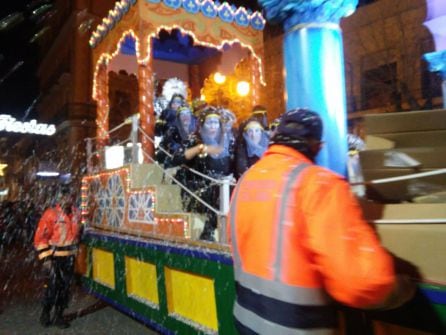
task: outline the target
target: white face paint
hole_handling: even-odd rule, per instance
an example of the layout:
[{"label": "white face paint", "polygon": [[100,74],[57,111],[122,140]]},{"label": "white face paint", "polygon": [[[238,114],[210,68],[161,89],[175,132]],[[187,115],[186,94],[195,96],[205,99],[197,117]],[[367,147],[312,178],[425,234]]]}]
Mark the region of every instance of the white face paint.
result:
[{"label": "white face paint", "polygon": [[226,132],[230,132],[233,126],[234,122],[232,119],[229,119],[225,124],[225,130]]},{"label": "white face paint", "polygon": [[183,102],[181,98],[177,97],[176,97],[172,100],[171,105],[171,109],[176,110],[181,106],[182,102]]},{"label": "white face paint", "polygon": [[203,127],[209,137],[214,138],[218,136],[220,128],[220,121],[218,117],[216,116],[207,116],[203,124]]},{"label": "white face paint", "polygon": [[245,128],[245,131],[249,139],[255,144],[259,144],[261,140],[262,134],[262,128],[261,126],[258,122],[250,121]]}]

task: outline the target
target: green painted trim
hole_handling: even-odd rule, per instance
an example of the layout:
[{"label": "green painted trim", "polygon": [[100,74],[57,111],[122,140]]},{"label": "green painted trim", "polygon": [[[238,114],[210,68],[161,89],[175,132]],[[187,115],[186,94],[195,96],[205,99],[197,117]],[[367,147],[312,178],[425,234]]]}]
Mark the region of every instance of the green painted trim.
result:
[{"label": "green painted trim", "polygon": [[434,284],[420,283],[419,286],[424,289],[428,289],[442,291],[446,292],[446,285],[436,284]]},{"label": "green painted trim", "polygon": [[118,253],[114,252],[114,256],[115,278],[115,287],[118,292],[125,297],[126,293],[126,289],[125,268],[125,257],[122,253]]},{"label": "green painted trim", "polygon": [[[169,316],[168,311],[164,267],[204,276],[214,279],[215,296],[218,324],[218,333],[226,335],[237,334],[234,324],[232,311],[235,294],[234,275],[232,266],[221,261],[198,258],[177,253],[171,250],[158,249],[136,244],[120,243],[119,239],[109,240],[103,240],[96,236],[88,235],[84,238],[84,242],[87,247],[87,272],[83,280],[85,287],[113,302],[120,308],[130,311],[170,331],[180,334],[207,334],[202,330],[194,327],[188,323]],[[126,295],[125,262],[126,256],[156,265],[159,302],[159,308],[155,308]],[[114,290],[94,281],[92,277],[92,248],[103,249],[114,254],[116,286]],[[446,304],[431,304],[442,323],[446,326]],[[446,287],[442,285],[426,284],[419,284],[420,288],[442,292],[446,292]],[[175,245],[175,248],[184,249],[179,245]],[[186,244],[184,250],[188,249]]]},{"label": "green painted trim", "polygon": [[[117,304],[136,313],[169,330],[181,334],[207,334],[203,330],[197,329],[189,324],[168,315],[164,267],[213,278],[215,287],[218,325],[218,333],[228,335],[237,334],[233,323],[232,308],[235,295],[234,278],[232,266],[215,261],[190,257],[172,252],[167,252],[141,246],[121,243],[117,241],[101,240],[88,234],[83,240],[87,247],[88,275],[83,281],[84,285],[92,291],[111,300]],[[155,264],[157,272],[157,279],[159,302],[159,309],[154,308],[126,295],[125,262],[126,256],[150,263]],[[114,290],[94,281],[92,277],[92,248],[98,248],[114,253],[116,286]]]},{"label": "green painted trim", "polygon": [[432,305],[446,331],[446,305],[445,301],[446,293],[446,286],[439,284],[429,284],[423,283],[418,285],[425,293],[432,303]]},{"label": "green painted trim", "polygon": [[[237,334],[233,320],[233,307],[235,296],[234,276],[232,266],[230,270],[222,272],[221,276],[217,276],[215,279],[216,301],[216,305],[217,311],[219,334]],[[231,285],[227,283],[233,283]]]},{"label": "green painted trim", "polygon": [[446,285],[436,284],[421,283],[417,285],[423,288],[434,290],[446,291]]},{"label": "green painted trim", "polygon": [[437,313],[441,321],[441,322],[445,328],[446,331],[446,305],[434,304],[433,303],[433,307]]}]

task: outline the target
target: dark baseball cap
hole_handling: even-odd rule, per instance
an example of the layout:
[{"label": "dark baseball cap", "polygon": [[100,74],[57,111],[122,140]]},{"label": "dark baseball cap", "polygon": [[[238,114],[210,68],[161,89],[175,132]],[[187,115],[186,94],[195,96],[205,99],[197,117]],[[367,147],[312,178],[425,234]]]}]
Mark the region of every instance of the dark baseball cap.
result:
[{"label": "dark baseball cap", "polygon": [[305,139],[312,138],[320,141],[322,137],[323,127],[322,121],[320,117],[316,112],[306,109],[299,108],[291,110],[282,115],[279,125],[277,127],[276,135],[281,135],[290,137],[295,138],[303,138]]}]

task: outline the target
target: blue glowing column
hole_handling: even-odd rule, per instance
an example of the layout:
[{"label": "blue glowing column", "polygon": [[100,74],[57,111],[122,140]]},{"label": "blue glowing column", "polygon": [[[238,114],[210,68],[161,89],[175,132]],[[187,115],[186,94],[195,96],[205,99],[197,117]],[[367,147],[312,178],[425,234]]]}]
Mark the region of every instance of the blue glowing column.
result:
[{"label": "blue glowing column", "polygon": [[424,58],[428,61],[429,66],[429,70],[433,72],[438,72],[442,77],[442,82],[443,104],[443,108],[446,109],[446,48],[445,50],[428,53],[424,54]]},{"label": "blue glowing column", "polygon": [[326,143],[323,149],[317,158],[317,163],[345,176],[346,172],[347,150],[346,127],[346,103],[342,35],[339,25],[340,18],[353,14],[359,0],[322,1],[318,0],[257,0],[263,8],[267,19],[271,23],[282,23],[285,31],[284,42],[284,61],[286,77],[287,110],[298,108],[309,108],[319,113],[324,123],[324,132],[323,139]]},{"label": "blue glowing column", "polygon": [[446,28],[446,0],[426,0],[427,12],[427,18],[424,24],[431,32],[435,43],[435,51],[424,55],[424,57],[429,63],[429,69],[433,72],[439,72],[442,77],[443,106],[446,110]]},{"label": "blue glowing column", "polygon": [[298,108],[308,108],[319,113],[323,120],[324,126],[324,133],[323,138],[325,144],[317,159],[317,163],[341,174],[346,175],[347,146],[346,135],[346,99],[342,39],[342,35],[338,24],[332,23],[310,23],[306,24],[300,24],[285,34],[284,43],[284,61],[286,77],[287,110]]}]

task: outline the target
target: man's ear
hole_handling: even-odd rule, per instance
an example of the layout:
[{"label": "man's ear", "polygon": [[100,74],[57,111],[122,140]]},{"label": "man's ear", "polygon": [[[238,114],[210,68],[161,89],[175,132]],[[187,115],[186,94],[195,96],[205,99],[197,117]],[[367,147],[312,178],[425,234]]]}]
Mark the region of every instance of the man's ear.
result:
[{"label": "man's ear", "polygon": [[317,155],[324,145],[324,143],[325,142],[314,139],[311,138],[307,140],[307,144],[308,143],[310,147],[312,152],[313,152],[315,156]]}]

